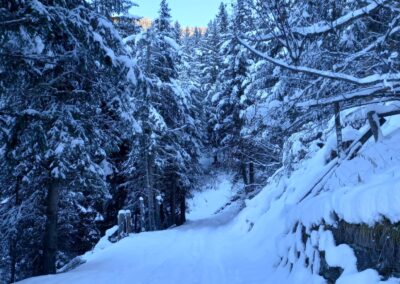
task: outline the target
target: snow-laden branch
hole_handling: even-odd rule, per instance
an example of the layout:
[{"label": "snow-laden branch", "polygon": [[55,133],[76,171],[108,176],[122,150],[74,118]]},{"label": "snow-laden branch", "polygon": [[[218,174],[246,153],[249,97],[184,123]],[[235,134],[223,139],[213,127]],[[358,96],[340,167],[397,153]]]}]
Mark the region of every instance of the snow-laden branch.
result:
[{"label": "snow-laden branch", "polygon": [[384,96],[388,95],[392,98],[400,97],[400,85],[394,88],[392,87],[386,86],[379,84],[379,85],[363,88],[346,93],[342,94],[332,97],[321,99],[314,99],[303,102],[297,103],[296,106],[303,108],[313,107],[325,105],[330,105],[336,102],[340,102],[357,99],[367,98],[372,97],[378,95]]},{"label": "snow-laden branch", "polygon": [[13,20],[3,21],[0,22],[0,26],[4,26],[9,25],[18,24],[29,21],[32,19],[30,18],[24,17],[26,18],[17,19]]},{"label": "snow-laden branch", "polygon": [[[339,18],[334,21],[329,23],[325,21],[316,23],[310,26],[304,27],[296,27],[291,30],[292,33],[298,35],[305,37],[305,36],[318,35],[324,34],[341,27],[347,24],[352,22],[357,19],[365,16],[370,14],[383,5],[393,0],[375,0],[370,4],[366,6],[355,11],[353,11]],[[278,38],[283,37],[285,34],[279,31],[275,31],[265,35],[258,36],[253,40],[262,41],[267,41]]]},{"label": "snow-laden branch", "polygon": [[287,63],[281,60],[273,58],[264,53],[263,53],[252,47],[244,41],[238,37],[239,42],[249,50],[253,53],[259,56],[269,62],[273,64],[292,71],[294,72],[307,74],[334,80],[339,80],[358,85],[367,85],[379,83],[386,84],[395,81],[400,81],[400,73],[375,74],[361,78],[356,77],[348,74],[323,70],[316,69],[303,66],[294,66]]}]

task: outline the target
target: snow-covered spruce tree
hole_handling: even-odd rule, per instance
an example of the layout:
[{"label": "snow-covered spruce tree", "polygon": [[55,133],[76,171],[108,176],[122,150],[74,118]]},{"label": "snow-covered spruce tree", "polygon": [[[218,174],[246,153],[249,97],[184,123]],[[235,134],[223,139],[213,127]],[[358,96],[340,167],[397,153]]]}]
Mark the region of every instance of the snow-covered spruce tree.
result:
[{"label": "snow-covered spruce tree", "polygon": [[180,46],[182,43],[182,28],[181,24],[177,21],[174,23],[173,30],[173,38],[177,44],[178,43]]},{"label": "snow-covered spruce tree", "polygon": [[209,23],[207,30],[201,45],[201,68],[202,72],[201,85],[202,91],[205,95],[205,102],[207,106],[205,109],[205,114],[207,122],[207,133],[208,137],[207,141],[212,150],[214,158],[214,164],[218,164],[218,139],[214,129],[217,123],[216,110],[216,106],[212,103],[212,99],[216,91],[217,78],[225,66],[225,62],[221,51],[222,47],[226,40],[228,33],[228,15],[225,4],[221,3],[219,7],[219,11],[215,19]]},{"label": "snow-covered spruce tree", "polygon": [[[124,171],[134,171],[135,169],[130,167],[126,169],[126,162],[128,154],[131,151],[132,147],[137,147],[137,139],[133,139],[128,135],[122,135],[119,143],[118,144],[118,151],[112,153],[112,154],[109,158],[112,166],[109,170],[110,173],[107,178],[107,182],[109,186],[109,190],[111,196],[105,205],[104,221],[100,222],[102,232],[114,225],[118,215],[119,210],[125,207],[128,194],[129,191],[126,185],[127,179]],[[134,57],[136,52],[136,46],[135,41],[141,32],[142,28],[139,23],[140,16],[135,15],[135,11],[136,3],[130,1],[130,5],[128,6],[122,11],[111,10],[111,20],[115,28],[123,39],[126,48],[131,56]],[[137,230],[138,225],[137,218],[139,218],[139,209],[133,212]],[[135,93],[139,96],[143,86],[136,87]],[[144,85],[147,83],[138,81],[139,86],[142,82]],[[140,132],[138,125],[136,130]]]},{"label": "snow-covered spruce tree", "polygon": [[[268,178],[275,170],[281,166],[281,157],[284,139],[287,135],[288,129],[292,120],[286,115],[287,105],[283,98],[284,94],[277,84],[278,82],[278,74],[274,73],[273,66],[264,61],[260,60],[257,64],[253,64],[249,69],[249,83],[246,87],[245,92],[249,103],[243,113],[245,117],[246,125],[245,129],[243,129],[242,134],[251,147],[248,151],[248,156],[255,166],[259,168],[264,177]],[[256,183],[263,183],[259,179]]]},{"label": "snow-covered spruce tree", "polygon": [[154,22],[152,27],[137,37],[136,57],[144,73],[146,83],[138,96],[139,100],[137,112],[143,132],[137,146],[132,148],[126,167],[134,165],[135,170],[125,172],[129,180],[130,196],[129,201],[133,207],[139,207],[139,198],[143,197],[147,205],[146,230],[154,230],[168,227],[175,224],[180,224],[185,221],[186,201],[186,196],[194,183],[198,169],[199,143],[196,137],[200,132],[197,128],[192,108],[193,101],[188,92],[183,89],[178,74],[178,65],[180,61],[179,46],[174,40],[174,30],[171,24],[170,11],[166,1],[162,1],[159,16]]},{"label": "snow-covered spruce tree", "polygon": [[139,33],[141,28],[139,25],[139,21],[140,17],[131,13],[136,8],[133,8],[138,6],[135,1],[131,0],[85,0],[95,11],[109,19],[113,23],[115,27],[123,38],[134,35]]},{"label": "snow-covered spruce tree", "polygon": [[[270,176],[282,163],[282,150],[285,139],[295,130],[291,126],[297,116],[297,112],[293,111],[293,104],[287,100],[288,94],[294,91],[296,82],[290,86],[287,83],[287,73],[269,62],[258,57],[253,57],[255,64],[251,65],[248,71],[249,83],[246,87],[245,92],[249,103],[244,112],[246,119],[246,127],[243,132],[244,136],[251,139],[252,148],[249,152],[249,156],[254,163],[259,167],[266,177]],[[254,10],[253,14],[250,32],[256,27],[260,31],[271,29],[271,25],[267,20],[270,12],[261,1],[257,1],[247,6]],[[274,58],[280,58],[286,54],[281,51],[281,45],[273,42],[257,42],[257,49],[262,51]],[[258,182],[262,183],[261,179]]]},{"label": "snow-covered spruce tree", "polygon": [[203,78],[202,70],[205,64],[204,60],[203,51],[204,37],[201,33],[201,29],[195,28],[198,32],[193,34],[193,36],[186,36],[180,41],[182,42],[180,50],[181,59],[177,67],[179,79],[179,83],[182,89],[186,91],[190,99],[190,103],[188,109],[188,113],[193,120],[192,124],[196,126],[196,129],[188,129],[197,145],[204,150],[208,147],[207,142],[208,139],[206,131],[207,126],[206,109],[205,104],[207,92],[202,88]]},{"label": "snow-covered spruce tree", "polygon": [[219,51],[222,42],[218,28],[217,22],[218,21],[214,20],[209,23],[206,31],[202,41],[199,47],[200,48],[201,56],[200,60],[201,68],[202,82],[201,80],[202,88],[203,92],[210,96],[213,93],[210,90],[214,89],[217,78],[222,65],[221,61],[222,61]]},{"label": "snow-covered spruce tree", "polygon": [[102,220],[103,203],[109,198],[108,186],[104,179],[108,173],[108,156],[118,149],[122,137],[129,135],[132,139],[134,121],[130,113],[133,108],[130,96],[135,87],[137,71],[126,53],[121,39],[111,23],[89,9],[84,1],[18,1],[6,2],[0,10],[0,87],[1,155],[0,180],[3,187],[0,192],[1,233],[0,254],[4,281],[10,282],[30,276],[55,272],[57,266],[90,248],[100,238],[96,220]]},{"label": "snow-covered spruce tree", "polygon": [[[218,75],[216,86],[216,92],[211,99],[215,111],[216,123],[213,129],[217,144],[220,158],[230,164],[234,167],[239,169],[245,185],[254,184],[254,165],[249,161],[247,152],[248,148],[247,141],[242,135],[245,125],[245,119],[242,113],[248,103],[245,92],[246,85],[248,84],[247,77],[248,68],[250,64],[249,52],[239,43],[236,35],[249,29],[250,11],[243,0],[238,0],[233,7],[233,13],[229,30],[228,40],[223,44],[222,55],[225,59],[225,65]],[[252,169],[248,170],[248,165]]]},{"label": "snow-covered spruce tree", "polygon": [[226,6],[227,5],[222,2],[220,4],[218,13],[216,17],[217,24],[219,33],[223,36],[227,34],[229,25],[229,17]]},{"label": "snow-covered spruce tree", "polygon": [[86,0],[93,8],[96,12],[105,16],[110,19],[115,16],[128,15],[129,11],[129,9],[137,5],[133,2],[135,1],[127,0]]}]

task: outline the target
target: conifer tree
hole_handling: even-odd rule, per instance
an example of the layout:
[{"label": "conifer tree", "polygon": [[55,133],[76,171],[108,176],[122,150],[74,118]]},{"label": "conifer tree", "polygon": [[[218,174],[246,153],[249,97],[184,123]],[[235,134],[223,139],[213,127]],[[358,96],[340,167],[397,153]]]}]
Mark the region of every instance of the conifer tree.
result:
[{"label": "conifer tree", "polygon": [[[211,99],[211,102],[214,107],[215,123],[213,130],[219,156],[233,166],[239,169],[245,185],[249,184],[251,179],[254,184],[254,177],[248,173],[247,165],[249,164],[246,151],[246,140],[243,139],[242,132],[245,126],[245,120],[243,116],[243,112],[248,102],[245,92],[247,81],[247,74],[250,61],[247,51],[236,38],[238,34],[243,33],[249,30],[250,13],[249,9],[242,0],[238,0],[234,6],[233,13],[227,36],[227,41],[222,46],[221,52],[226,64],[219,73],[216,82],[216,92]],[[221,9],[219,15],[220,22],[224,20],[223,13],[224,9]]]},{"label": "conifer tree", "polygon": [[[168,227],[174,224],[182,224],[185,220],[185,205],[187,192],[193,186],[198,168],[198,158],[199,148],[196,136],[198,131],[192,111],[192,99],[187,91],[183,89],[179,76],[180,52],[178,43],[174,41],[175,31],[171,24],[170,11],[166,1],[161,1],[159,16],[154,22],[153,26],[142,34],[138,43],[136,56],[146,78],[146,84],[140,94],[138,114],[143,131],[139,147],[133,147],[129,161],[135,165],[136,171],[128,173],[132,185],[130,202],[137,205],[140,194],[146,198],[147,206],[147,230],[153,230]],[[145,188],[145,193],[135,186],[139,180],[139,187]]]},{"label": "conifer tree", "polygon": [[[101,237],[97,222],[102,219],[104,202],[109,198],[107,180],[110,154],[118,150],[119,141],[124,135],[133,136],[132,126],[135,122],[131,114],[134,107],[131,96],[137,82],[137,69],[127,53],[120,38],[111,23],[98,14],[90,10],[84,2],[78,0],[70,1],[55,1],[44,1],[14,2],[0,10],[0,17],[6,21],[0,27],[0,81],[0,118],[4,132],[1,137],[1,157],[0,182],[8,186],[0,191],[0,200],[7,200],[0,205],[2,239],[0,241],[0,255],[5,256],[1,263],[5,272],[4,278],[11,282],[33,275],[55,273],[57,266],[90,248]],[[57,243],[61,237],[64,241]]]}]

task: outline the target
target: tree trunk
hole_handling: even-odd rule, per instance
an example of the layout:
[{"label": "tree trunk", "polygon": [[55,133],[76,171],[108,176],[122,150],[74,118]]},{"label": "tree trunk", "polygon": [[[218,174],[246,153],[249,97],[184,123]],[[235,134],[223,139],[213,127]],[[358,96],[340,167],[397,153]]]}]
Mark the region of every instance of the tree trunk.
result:
[{"label": "tree trunk", "polygon": [[181,190],[180,199],[180,208],[179,225],[180,225],[184,224],[186,221],[186,198],[185,191],[183,190]]},{"label": "tree trunk", "polygon": [[[144,93],[144,105],[145,109],[143,117],[144,115],[145,126],[143,138],[143,143],[145,175],[146,190],[148,207],[148,230],[153,232],[156,228],[155,219],[154,192],[153,169],[154,162],[150,147],[151,128],[149,125],[150,114],[149,107],[150,103],[150,99],[146,90]],[[146,61],[145,70],[147,74],[150,74],[151,66],[151,56],[152,52],[151,48],[151,44],[147,41],[146,56]]]},{"label": "tree trunk", "polygon": [[173,177],[172,184],[171,183],[170,201],[170,211],[171,209],[170,224],[168,225],[176,225],[176,197],[177,187],[175,177]]},{"label": "tree trunk", "polygon": [[245,188],[246,193],[247,193],[249,189],[248,186],[248,182],[247,173],[246,164],[242,162],[240,166],[241,173],[243,181]]},{"label": "tree trunk", "polygon": [[[154,198],[153,179],[153,175],[152,171],[153,169],[152,162],[152,158],[150,154],[148,152],[149,150],[147,146],[149,144],[145,143],[145,148],[144,148],[146,152],[145,155],[145,172],[146,184],[146,188],[148,207],[148,230],[150,231],[154,231],[155,229],[155,217]],[[147,137],[146,139],[145,137],[146,141],[147,143]]]},{"label": "tree trunk", "polygon": [[249,164],[249,183],[251,191],[254,190],[255,179],[255,175],[254,164],[255,163],[251,162]]},{"label": "tree trunk", "polygon": [[160,218],[161,228],[167,228],[168,226],[167,222],[168,222],[167,218],[166,218],[164,209],[164,205],[162,202],[160,205]]},{"label": "tree trunk", "polygon": [[334,105],[335,123],[336,134],[337,140],[337,154],[339,158],[342,157],[343,153],[343,145],[342,130],[340,116],[340,107],[338,102],[335,102]]},{"label": "tree trunk", "polygon": [[10,265],[10,283],[14,283],[16,280],[16,272],[17,254],[16,249],[17,239],[11,238],[10,241],[10,256],[11,260]]},{"label": "tree trunk", "polygon": [[48,189],[46,205],[46,216],[47,218],[45,228],[44,244],[43,263],[43,274],[56,274],[56,264],[57,242],[57,217],[58,213],[59,193],[59,182],[54,180],[50,182]]},{"label": "tree trunk", "polygon": [[158,193],[156,197],[155,204],[155,224],[156,230],[157,230],[161,229],[161,218],[160,214],[161,198],[160,194]]},{"label": "tree trunk", "polygon": [[247,172],[246,168],[246,164],[245,163],[241,163],[241,172],[243,181],[245,185],[248,185]]},{"label": "tree trunk", "polygon": [[213,160],[214,158],[213,165],[218,165],[218,155],[216,154],[214,154]]},{"label": "tree trunk", "polygon": [[[19,237],[19,231],[18,224],[15,224],[16,228],[16,232],[15,236],[12,237],[10,241],[10,256],[11,260],[10,265],[10,283],[14,283],[16,280],[16,275],[17,255],[17,245]],[[21,205],[20,190],[20,185],[22,181],[22,177],[18,176],[16,180],[15,189],[15,204],[17,208]]]},{"label": "tree trunk", "polygon": [[137,207],[134,212],[135,212],[134,215],[134,232],[138,233],[139,232],[138,225],[138,219],[140,215],[140,211],[138,211]]},{"label": "tree trunk", "polygon": [[142,197],[139,198],[140,206],[140,220],[141,230],[142,232],[146,231],[145,213],[144,202],[144,198]]}]

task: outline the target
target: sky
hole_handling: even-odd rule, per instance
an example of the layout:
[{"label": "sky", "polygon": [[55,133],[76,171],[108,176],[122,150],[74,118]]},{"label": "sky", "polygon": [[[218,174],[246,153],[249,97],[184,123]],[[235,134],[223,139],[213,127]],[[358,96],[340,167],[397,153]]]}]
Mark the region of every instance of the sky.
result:
[{"label": "sky", "polygon": [[[171,14],[174,21],[178,20],[182,26],[193,26],[206,27],[209,21],[217,14],[219,5],[222,0],[169,0],[168,2],[171,9]],[[134,0],[140,7],[134,7],[131,11],[132,14],[144,17],[148,17],[153,19],[157,17],[159,6],[161,0]],[[224,0],[225,4],[229,2],[229,0]]]}]

